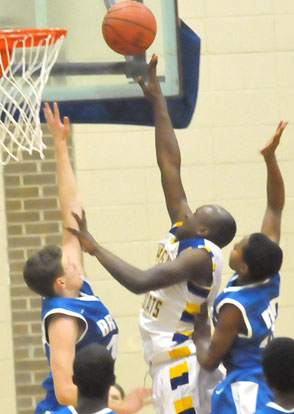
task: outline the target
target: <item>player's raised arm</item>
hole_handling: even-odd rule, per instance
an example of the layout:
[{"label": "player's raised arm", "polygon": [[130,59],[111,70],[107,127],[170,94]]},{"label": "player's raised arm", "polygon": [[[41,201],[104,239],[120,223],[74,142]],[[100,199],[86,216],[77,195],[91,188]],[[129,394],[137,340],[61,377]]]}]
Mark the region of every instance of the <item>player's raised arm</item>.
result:
[{"label": "player's raised arm", "polygon": [[267,205],[262,225],[261,232],[265,234],[276,243],[279,243],[280,238],[281,220],[282,212],[285,201],[285,192],[283,178],[277,162],[275,151],[279,144],[281,136],[288,122],[280,121],[274,135],[265,145],[260,151],[264,158],[267,170]]},{"label": "player's raised arm", "polygon": [[[70,133],[70,123],[68,117],[64,117],[63,122],[61,120],[57,103],[53,103],[53,112],[48,103],[45,103],[44,112],[45,117],[48,128],[54,139],[54,147],[56,156],[57,168],[59,199],[62,216],[64,224],[64,227],[72,226],[77,229],[77,224],[71,213],[73,211],[80,215],[82,211],[82,204],[79,196],[76,179],[70,162],[67,143]],[[81,248],[77,239],[67,231],[64,231],[62,242],[63,260],[76,264],[82,274],[82,253]]]},{"label": "player's raised arm", "polygon": [[181,157],[177,139],[172,126],[168,111],[166,100],[162,93],[156,72],[157,62],[157,56],[153,55],[148,66],[148,82],[146,85],[141,77],[138,78],[138,82],[141,87],[146,98],[152,102],[153,106],[155,122],[155,137],[157,161],[161,172],[161,179],[167,207],[170,218],[173,223],[181,220],[191,211],[188,205],[181,178]]}]

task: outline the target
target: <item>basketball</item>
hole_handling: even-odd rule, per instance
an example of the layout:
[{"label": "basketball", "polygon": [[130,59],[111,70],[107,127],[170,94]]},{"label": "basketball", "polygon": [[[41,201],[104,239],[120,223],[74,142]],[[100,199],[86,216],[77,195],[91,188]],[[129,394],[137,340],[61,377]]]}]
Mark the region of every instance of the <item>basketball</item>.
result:
[{"label": "basketball", "polygon": [[102,25],[102,30],[103,36],[108,46],[117,53],[124,55],[135,55],[143,53],[152,43],[156,35],[157,26],[156,25],[156,20],[150,9],[142,3],[135,1],[123,1],[114,5],[109,9],[104,17]]}]

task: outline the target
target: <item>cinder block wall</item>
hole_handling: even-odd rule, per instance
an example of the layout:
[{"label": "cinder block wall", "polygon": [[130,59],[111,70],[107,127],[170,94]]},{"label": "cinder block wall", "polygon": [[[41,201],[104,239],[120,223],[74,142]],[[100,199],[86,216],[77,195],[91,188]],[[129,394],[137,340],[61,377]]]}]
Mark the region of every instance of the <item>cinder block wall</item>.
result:
[{"label": "cinder block wall", "polygon": [[[279,316],[276,326],[276,334],[294,336],[293,323],[294,299],[291,293],[293,289],[294,202],[293,177],[294,147],[293,135],[294,69],[294,5],[292,0],[217,0],[179,0],[179,15],[202,38],[202,51],[199,95],[195,115],[188,129],[177,131],[183,162],[182,176],[191,207],[214,201],[231,210],[238,222],[237,240],[251,232],[259,230],[265,206],[265,168],[258,149],[273,132],[280,118],[290,122],[277,153],[285,179],[287,200],[283,219],[281,244],[285,255],[282,271],[282,284]],[[45,365],[41,350],[38,300],[20,286],[20,263],[32,250],[48,241],[59,242],[61,230],[56,201],[56,192],[53,161],[49,152],[47,161],[38,162],[33,171],[4,168],[5,189],[1,187],[0,217],[1,235],[1,283],[0,319],[1,334],[0,351],[0,400],[3,411],[16,412],[16,394],[18,403],[18,413],[27,414],[32,413],[32,405],[41,392],[39,384],[45,373]],[[157,241],[169,226],[155,158],[153,129],[124,126],[75,125],[73,129],[74,153],[76,161],[76,172],[90,228],[98,240],[131,263],[145,269],[153,264]],[[113,281],[93,258],[85,256],[85,268],[96,292],[114,314],[120,327],[120,338],[116,368],[118,381],[128,390],[139,384],[143,384],[146,371],[137,324],[141,298],[128,292]],[[40,182],[26,182],[26,188],[37,189],[37,193],[23,193],[21,189],[25,177],[39,174]],[[18,214],[25,208],[32,214],[38,212],[38,217],[27,221]],[[224,270],[224,284],[231,272],[226,263]],[[231,245],[224,252],[227,263]],[[8,264],[10,268],[11,287],[8,283]],[[10,222],[12,215],[19,216],[18,221]],[[152,408],[146,408],[143,412],[152,413]],[[45,203],[47,211],[37,203]]]}]

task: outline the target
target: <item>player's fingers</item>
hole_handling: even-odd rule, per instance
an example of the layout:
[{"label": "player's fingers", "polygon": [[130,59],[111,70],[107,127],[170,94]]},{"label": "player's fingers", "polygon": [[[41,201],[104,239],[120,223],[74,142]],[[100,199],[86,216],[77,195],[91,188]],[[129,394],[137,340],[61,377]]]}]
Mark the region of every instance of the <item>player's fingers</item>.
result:
[{"label": "player's fingers", "polygon": [[81,222],[81,220],[78,214],[74,212],[71,212],[72,215],[75,219],[79,226],[80,226]]},{"label": "player's fingers", "polygon": [[76,236],[78,235],[78,231],[77,230],[70,227],[66,227],[64,228],[72,234]]},{"label": "player's fingers", "polygon": [[145,84],[142,76],[138,76],[137,81],[139,85],[145,94],[146,89],[146,85]]},{"label": "player's fingers", "polygon": [[46,103],[45,101],[44,106],[44,110],[43,108],[45,119],[47,120],[53,115],[50,107],[47,101]]},{"label": "player's fingers", "polygon": [[57,102],[54,102],[53,104],[54,114],[55,118],[60,119],[60,115],[58,106]]},{"label": "player's fingers", "polygon": [[153,75],[151,76],[156,76],[156,71],[158,60],[157,55],[153,54],[151,59],[150,64],[148,67],[148,71],[150,76]]},{"label": "player's fingers", "polygon": [[70,121],[68,117],[66,115],[63,120],[64,125],[65,127],[69,127],[70,125]]},{"label": "player's fingers", "polygon": [[86,225],[87,221],[86,218],[86,214],[84,209],[82,209],[82,220],[85,225]]}]

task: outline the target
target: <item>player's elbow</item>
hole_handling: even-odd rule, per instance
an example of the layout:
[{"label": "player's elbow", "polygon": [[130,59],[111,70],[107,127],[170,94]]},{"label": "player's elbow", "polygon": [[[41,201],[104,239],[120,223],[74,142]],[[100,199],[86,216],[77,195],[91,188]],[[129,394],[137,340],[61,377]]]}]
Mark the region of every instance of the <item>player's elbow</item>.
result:
[{"label": "player's elbow", "polygon": [[59,404],[64,405],[76,405],[77,401],[77,397],[75,393],[65,390],[55,390],[56,398]]},{"label": "player's elbow", "polygon": [[198,355],[197,354],[197,359],[202,368],[203,368],[208,371],[211,372],[218,368],[219,364],[219,362],[214,360],[210,358],[202,358]]},{"label": "player's elbow", "polygon": [[146,286],[145,288],[144,284],[139,283],[135,283],[130,286],[129,285],[129,290],[133,293],[139,295],[145,293],[150,290]]}]

